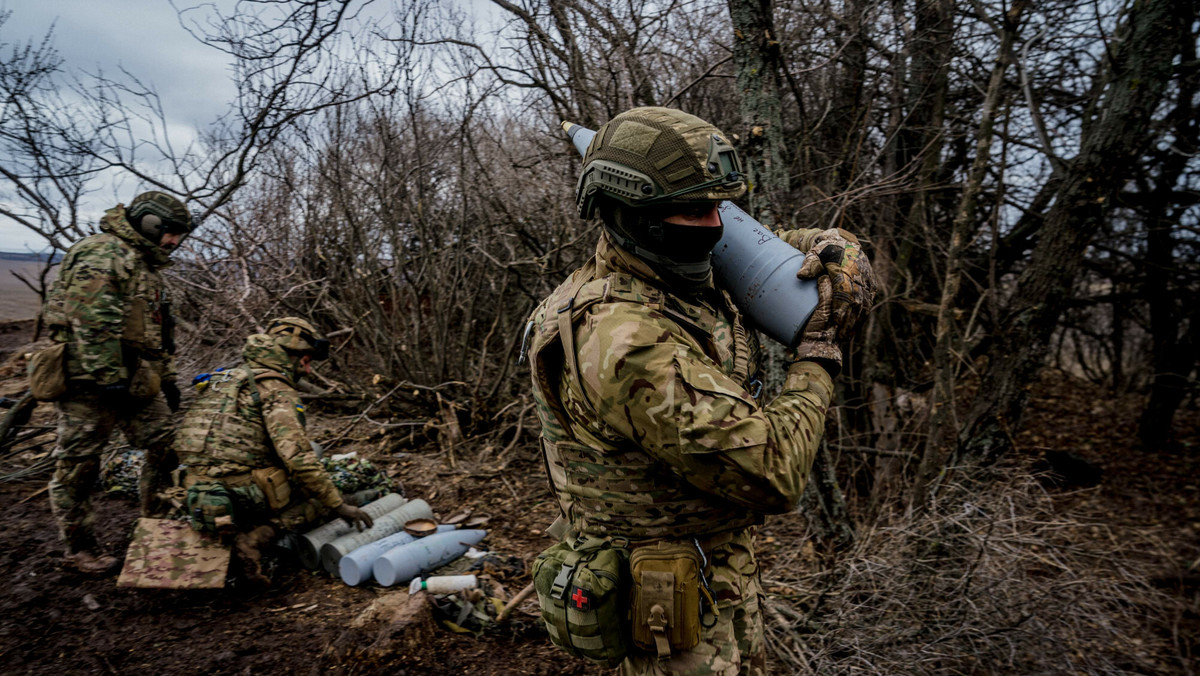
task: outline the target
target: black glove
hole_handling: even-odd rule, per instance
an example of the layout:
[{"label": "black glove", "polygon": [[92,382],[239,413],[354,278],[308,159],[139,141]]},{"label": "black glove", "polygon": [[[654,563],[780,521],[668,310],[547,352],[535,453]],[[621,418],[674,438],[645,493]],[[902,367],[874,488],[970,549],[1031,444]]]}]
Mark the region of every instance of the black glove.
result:
[{"label": "black glove", "polygon": [[357,507],[344,502],[335,509],[336,514],[360,531],[373,526],[373,521],[369,514]]},{"label": "black glove", "polygon": [[171,412],[176,412],[180,409],[181,401],[181,392],[177,385],[174,381],[166,381],[161,384],[161,389],[167,404]]}]

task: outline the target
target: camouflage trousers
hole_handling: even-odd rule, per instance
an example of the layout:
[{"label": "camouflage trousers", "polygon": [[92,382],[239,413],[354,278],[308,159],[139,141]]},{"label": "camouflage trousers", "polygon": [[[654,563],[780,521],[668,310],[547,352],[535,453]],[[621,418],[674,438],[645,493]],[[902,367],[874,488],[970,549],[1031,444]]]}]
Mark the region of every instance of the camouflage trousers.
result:
[{"label": "camouflage trousers", "polygon": [[102,452],[115,428],[120,428],[131,445],[146,450],[146,460],[139,478],[139,492],[143,509],[147,507],[150,498],[170,467],[165,466],[175,457],[171,448],[174,433],[169,421],[170,411],[162,399],[134,399],[128,407],[116,408],[105,403],[100,395],[68,393],[55,404],[58,412],[58,439],[53,454],[56,463],[54,473],[48,487],[52,510],[62,537],[70,552],[94,548],[96,543],[93,531],[94,517],[91,495],[99,476]]},{"label": "camouflage trousers", "polygon": [[754,555],[753,530],[747,529],[736,534],[732,541],[718,545],[708,552],[709,565],[705,572],[717,602],[719,616],[708,610],[703,617],[700,643],[687,651],[676,651],[668,660],[660,661],[654,655],[639,653],[626,658],[621,667],[622,676],[766,676],[764,627],[760,607],[761,587],[757,562]]}]

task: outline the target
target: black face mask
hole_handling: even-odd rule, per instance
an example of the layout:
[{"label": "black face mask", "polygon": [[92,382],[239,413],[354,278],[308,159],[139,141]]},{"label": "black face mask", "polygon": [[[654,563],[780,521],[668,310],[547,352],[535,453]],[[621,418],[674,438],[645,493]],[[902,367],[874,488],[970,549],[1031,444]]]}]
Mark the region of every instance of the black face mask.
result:
[{"label": "black face mask", "polygon": [[690,263],[707,260],[712,251],[723,236],[723,225],[714,227],[683,225],[662,221],[659,225],[662,231],[661,245],[651,248],[652,251],[679,263]]},{"label": "black face mask", "polygon": [[633,210],[618,208],[603,217],[606,228],[617,244],[647,263],[678,291],[693,291],[706,286],[711,272],[711,252],[723,235],[723,226],[710,227],[675,224],[661,220],[665,215],[661,213],[639,213]]}]

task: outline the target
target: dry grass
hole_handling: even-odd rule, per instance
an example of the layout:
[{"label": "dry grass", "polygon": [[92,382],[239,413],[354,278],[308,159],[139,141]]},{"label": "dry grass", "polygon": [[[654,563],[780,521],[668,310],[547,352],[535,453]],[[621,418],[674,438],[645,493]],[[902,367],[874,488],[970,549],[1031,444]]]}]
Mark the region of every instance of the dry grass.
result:
[{"label": "dry grass", "polygon": [[1181,654],[1178,624],[1183,603],[1153,586],[1150,580],[1162,575],[1173,558],[1162,529],[1109,527],[1111,520],[1080,506],[1062,509],[1027,472],[1014,477],[982,487],[954,486],[943,489],[938,505],[926,514],[862,529],[857,546],[815,573],[812,565],[780,557],[764,581],[766,588],[795,592],[768,597],[766,615],[772,661],[778,672],[834,674],[1064,674],[1181,673],[1193,668]]}]

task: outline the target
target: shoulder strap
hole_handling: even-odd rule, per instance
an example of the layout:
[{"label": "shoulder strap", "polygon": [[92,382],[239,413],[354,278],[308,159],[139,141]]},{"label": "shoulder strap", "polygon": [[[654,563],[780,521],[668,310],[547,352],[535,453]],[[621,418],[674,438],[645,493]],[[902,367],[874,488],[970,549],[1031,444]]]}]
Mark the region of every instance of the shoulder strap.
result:
[{"label": "shoulder strap", "polygon": [[252,400],[256,407],[261,407],[262,401],[256,382],[257,378],[248,364],[244,364],[243,367],[246,373],[245,381],[248,382],[250,388]]},{"label": "shoulder strap", "polygon": [[572,287],[568,295],[566,304],[556,310],[559,335],[563,348],[564,357],[579,388],[580,394],[584,402],[594,411],[594,407],[588,398],[579,367],[577,358],[572,319],[575,300],[581,288],[590,280],[581,274]]},{"label": "shoulder strap", "polygon": [[247,380],[251,389],[251,395],[255,406],[261,407],[262,402],[260,393],[257,384],[260,381],[273,380],[280,380],[290,385],[291,381],[281,373],[276,371],[268,370],[261,373],[255,374],[248,364],[244,364],[243,367],[247,374]]}]

